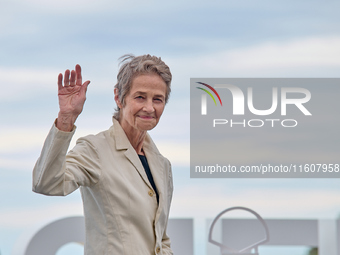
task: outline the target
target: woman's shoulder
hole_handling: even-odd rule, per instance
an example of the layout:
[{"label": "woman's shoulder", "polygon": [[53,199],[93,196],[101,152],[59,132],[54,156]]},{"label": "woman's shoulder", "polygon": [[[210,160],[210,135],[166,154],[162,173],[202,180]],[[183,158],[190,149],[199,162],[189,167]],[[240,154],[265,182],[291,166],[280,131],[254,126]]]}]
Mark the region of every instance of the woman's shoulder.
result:
[{"label": "woman's shoulder", "polygon": [[110,129],[99,132],[100,133],[95,134],[91,134],[78,138],[76,143],[88,143],[94,145],[102,144],[103,143],[107,143],[108,141],[108,136],[109,138]]}]

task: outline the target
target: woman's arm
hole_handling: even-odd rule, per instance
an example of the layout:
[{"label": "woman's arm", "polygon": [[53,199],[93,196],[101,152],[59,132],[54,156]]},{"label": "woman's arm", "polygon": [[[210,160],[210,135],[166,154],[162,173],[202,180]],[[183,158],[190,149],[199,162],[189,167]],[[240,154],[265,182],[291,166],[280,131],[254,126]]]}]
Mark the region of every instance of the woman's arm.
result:
[{"label": "woman's arm", "polygon": [[64,196],[71,193],[80,186],[90,186],[98,182],[100,177],[101,171],[99,156],[95,145],[91,138],[82,138],[78,140],[76,146],[66,155],[70,142],[75,130],[75,128],[70,132],[61,131],[53,125],[46,139],[40,156],[37,161],[33,171],[33,191],[41,194],[57,196]]},{"label": "woman's arm", "polygon": [[169,237],[167,235],[165,230],[162,241],[162,254],[165,255],[173,255],[173,251],[172,250],[170,247],[171,242]]},{"label": "woman's arm", "polygon": [[86,92],[89,81],[82,84],[81,67],[77,64],[74,71],[65,70],[64,85],[62,84],[63,80],[63,75],[59,73],[58,80],[58,87],[59,111],[58,118],[49,133],[46,139],[40,156],[33,170],[33,191],[48,195],[66,195],[72,192],[81,185],[90,185],[98,180],[98,175],[97,171],[99,162],[96,150],[92,144],[83,140],[77,144],[73,152],[68,157],[66,155],[71,139],[75,131],[74,123],[81,112],[86,98]]},{"label": "woman's arm", "polygon": [[[173,255],[173,252],[171,248],[171,241],[169,237],[166,232],[167,231],[168,219],[167,220],[167,224],[166,222],[165,230],[163,234],[162,243],[162,250],[164,255]],[[171,165],[170,161],[166,160],[168,161],[168,203],[168,215],[167,215],[169,218],[169,213],[172,199],[173,191],[173,179]]]}]

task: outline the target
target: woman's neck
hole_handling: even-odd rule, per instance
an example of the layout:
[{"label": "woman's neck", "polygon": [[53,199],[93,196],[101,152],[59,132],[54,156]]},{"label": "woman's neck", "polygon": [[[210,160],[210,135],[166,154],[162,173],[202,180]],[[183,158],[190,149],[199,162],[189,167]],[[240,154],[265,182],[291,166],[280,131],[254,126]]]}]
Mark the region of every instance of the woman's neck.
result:
[{"label": "woman's neck", "polygon": [[143,146],[144,140],[146,136],[147,131],[141,131],[130,126],[120,123],[128,139],[132,146],[136,151],[138,155],[145,155],[143,150]]}]

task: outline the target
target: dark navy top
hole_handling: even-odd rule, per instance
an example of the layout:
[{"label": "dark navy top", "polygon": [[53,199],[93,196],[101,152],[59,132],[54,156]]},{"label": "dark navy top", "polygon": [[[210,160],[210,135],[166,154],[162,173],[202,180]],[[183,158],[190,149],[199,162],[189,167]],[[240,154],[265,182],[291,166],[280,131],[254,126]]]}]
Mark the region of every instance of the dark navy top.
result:
[{"label": "dark navy top", "polygon": [[153,188],[156,194],[157,202],[158,204],[159,202],[159,195],[155,184],[149,167],[146,157],[143,155],[138,155],[141,161],[148,178],[150,183]]}]

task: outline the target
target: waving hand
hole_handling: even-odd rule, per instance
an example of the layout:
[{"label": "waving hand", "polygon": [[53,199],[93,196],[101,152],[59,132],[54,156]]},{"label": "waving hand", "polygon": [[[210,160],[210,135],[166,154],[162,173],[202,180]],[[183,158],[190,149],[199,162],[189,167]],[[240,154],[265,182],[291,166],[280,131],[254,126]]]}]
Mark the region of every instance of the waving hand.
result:
[{"label": "waving hand", "polygon": [[64,81],[63,79],[63,75],[60,73],[58,77],[58,87],[59,111],[57,123],[57,128],[63,131],[71,131],[77,118],[82,111],[86,98],[86,91],[90,81],[83,82],[82,84],[81,68],[78,64],[75,66],[75,70],[69,71],[71,70],[65,70]]}]

